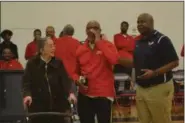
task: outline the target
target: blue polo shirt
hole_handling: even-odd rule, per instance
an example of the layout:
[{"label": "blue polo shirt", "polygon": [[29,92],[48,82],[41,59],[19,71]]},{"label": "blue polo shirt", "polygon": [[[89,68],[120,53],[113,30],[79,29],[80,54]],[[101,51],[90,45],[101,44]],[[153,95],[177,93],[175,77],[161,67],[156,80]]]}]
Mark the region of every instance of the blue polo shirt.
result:
[{"label": "blue polo shirt", "polygon": [[139,76],[143,74],[144,72],[141,71],[141,69],[148,69],[155,70],[173,61],[178,60],[178,57],[174,47],[170,39],[166,36],[159,32],[155,30],[154,30],[150,36],[146,38],[144,37],[137,41],[136,40],[135,50],[133,55],[134,59],[134,64],[136,76],[136,83],[141,86],[144,87],[148,87],[167,82],[171,79],[172,79],[172,71],[170,71],[162,75],[157,76],[146,80],[137,78],[137,76]]}]

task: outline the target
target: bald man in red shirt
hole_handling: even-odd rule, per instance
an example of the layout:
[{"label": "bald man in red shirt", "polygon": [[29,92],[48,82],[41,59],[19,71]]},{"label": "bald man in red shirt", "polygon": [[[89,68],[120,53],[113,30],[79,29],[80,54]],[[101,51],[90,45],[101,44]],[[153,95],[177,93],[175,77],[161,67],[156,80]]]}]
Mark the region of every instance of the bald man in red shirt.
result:
[{"label": "bald man in red shirt", "polygon": [[12,59],[14,58],[14,54],[12,52],[10,48],[6,48],[3,50],[3,54],[2,57],[3,55],[3,60],[0,61],[0,69],[3,70],[23,70],[23,66],[21,64],[17,59]]},{"label": "bald man in red shirt", "polygon": [[74,31],[74,29],[72,25],[66,25],[63,30],[63,36],[56,41],[55,43],[56,45],[56,49],[55,56],[62,60],[67,71],[70,77],[72,78],[72,77],[75,73],[76,63],[77,65],[76,58],[76,50],[80,44],[80,42],[76,39],[73,37]]},{"label": "bald man in red shirt", "polygon": [[[95,123],[95,115],[97,116],[98,122],[99,123],[110,123],[111,121],[111,107],[115,96],[114,81],[114,76],[112,68],[114,64],[116,64],[118,60],[118,54],[115,46],[109,41],[105,40],[101,38],[101,29],[100,24],[96,21],[91,21],[87,23],[86,30],[87,38],[85,42],[85,43],[81,45],[77,48],[76,55],[78,63],[77,67],[78,67],[76,74],[76,75],[73,76],[73,79],[76,80],[76,84],[79,85],[78,104],[78,112],[80,119],[80,123]],[[85,79],[85,84],[84,82]]]}]

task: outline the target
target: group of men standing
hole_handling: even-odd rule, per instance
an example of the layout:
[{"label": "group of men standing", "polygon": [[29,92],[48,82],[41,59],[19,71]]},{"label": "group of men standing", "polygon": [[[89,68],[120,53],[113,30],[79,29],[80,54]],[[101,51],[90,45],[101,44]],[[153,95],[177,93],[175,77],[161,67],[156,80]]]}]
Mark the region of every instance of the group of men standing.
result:
[{"label": "group of men standing", "polygon": [[[179,62],[177,54],[171,41],[168,37],[154,29],[154,22],[153,17],[149,14],[145,13],[140,15],[137,20],[137,25],[140,35],[134,39],[126,33],[129,26],[127,22],[121,23],[121,32],[113,37],[115,45],[108,41],[102,36],[100,24],[96,21],[91,21],[87,23],[86,30],[87,37],[84,44],[80,44],[78,40],[72,37],[74,33],[74,28],[70,25],[65,26],[61,37],[57,39],[55,36],[55,32],[54,28],[50,26],[46,28],[46,36],[49,36],[55,42],[56,48],[55,56],[62,60],[69,76],[73,79],[76,85],[79,86],[78,101],[77,103],[78,107],[78,112],[81,123],[95,123],[95,114],[97,117],[98,123],[111,123],[111,107],[115,96],[114,79],[114,74],[113,69],[116,71],[122,71],[131,74],[131,69],[135,67],[135,73],[137,87],[136,94],[136,105],[139,119],[141,123],[171,123],[171,112],[173,93],[174,91],[172,79],[172,69],[178,66]],[[41,37],[41,31],[37,29],[34,32],[34,41],[28,44],[25,55],[25,59],[29,59],[37,53],[35,42]]]}]

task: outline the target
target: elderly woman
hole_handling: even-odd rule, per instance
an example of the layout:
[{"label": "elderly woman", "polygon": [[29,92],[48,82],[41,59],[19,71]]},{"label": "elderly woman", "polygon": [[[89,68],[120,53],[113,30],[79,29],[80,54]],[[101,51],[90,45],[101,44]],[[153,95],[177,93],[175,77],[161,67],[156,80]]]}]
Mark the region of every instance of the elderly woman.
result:
[{"label": "elderly woman", "polygon": [[[42,38],[38,43],[38,55],[29,60],[26,67],[24,76],[23,77],[23,88],[24,100],[24,104],[28,106],[28,110],[30,113],[33,112],[67,112],[65,111],[69,109],[69,104],[68,100],[72,101],[76,101],[76,99],[72,93],[70,93],[71,91],[71,80],[69,79],[63,64],[62,62],[54,57],[55,47],[53,40],[49,38]],[[35,117],[31,119],[31,123],[64,123],[64,118],[62,118],[58,116],[43,116],[39,117]]]}]

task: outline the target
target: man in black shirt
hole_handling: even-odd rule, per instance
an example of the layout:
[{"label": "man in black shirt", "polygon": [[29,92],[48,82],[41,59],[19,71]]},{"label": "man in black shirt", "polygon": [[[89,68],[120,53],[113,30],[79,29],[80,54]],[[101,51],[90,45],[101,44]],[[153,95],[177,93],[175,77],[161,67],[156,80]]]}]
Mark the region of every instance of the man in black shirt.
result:
[{"label": "man in black shirt", "polygon": [[0,45],[0,59],[2,59],[2,53],[3,49],[8,47],[9,48],[10,48],[13,53],[15,57],[13,58],[18,59],[18,51],[17,44],[16,46],[13,42],[12,44],[11,38],[13,34],[14,33],[10,30],[4,30],[0,35],[2,37],[3,41]]},{"label": "man in black shirt", "polygon": [[138,31],[141,33],[140,38],[136,42],[134,53],[133,61],[124,58],[120,58],[119,61],[123,66],[131,67],[135,67],[136,79],[136,84],[138,85],[136,89],[136,106],[138,114],[139,119],[141,123],[171,123],[171,115],[172,101],[174,90],[172,78],[172,69],[178,66],[179,62],[178,56],[170,39],[166,36],[154,29],[154,23],[153,18],[150,14],[144,13],[139,16],[137,22]]}]

